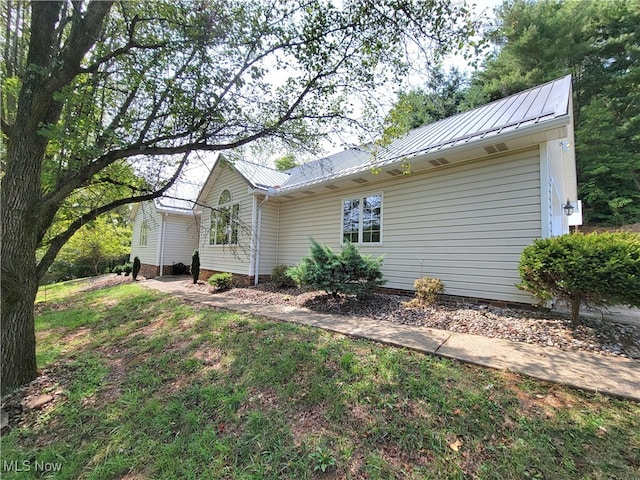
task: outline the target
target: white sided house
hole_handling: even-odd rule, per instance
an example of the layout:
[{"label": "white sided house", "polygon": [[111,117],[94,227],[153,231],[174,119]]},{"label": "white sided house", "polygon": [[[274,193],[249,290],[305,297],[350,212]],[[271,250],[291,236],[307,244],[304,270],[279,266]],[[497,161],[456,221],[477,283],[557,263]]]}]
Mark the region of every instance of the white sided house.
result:
[{"label": "white sided house", "polygon": [[182,175],[168,192],[167,196],[134,205],[131,214],[133,226],[130,262],[137,256],[141,262],[140,275],[148,278],[174,274],[176,264],[190,265],[193,252],[198,248],[200,229],[200,216],[194,209],[194,202],[204,182],[210,173],[214,160],[202,155],[196,155],[185,168]]},{"label": "white sided house", "polygon": [[567,233],[571,224],[580,224],[580,212],[567,217],[563,208],[568,202],[577,210],[577,186],[574,150],[571,76],[568,76],[414,130],[375,152],[365,148],[348,150],[280,173],[245,161],[228,162],[220,156],[197,199],[196,213],[201,216],[199,247],[203,278],[214,272],[231,272],[248,283],[263,281],[277,264],[293,265],[309,254],[310,237],[338,251],[347,242],[353,242],[361,253],[376,256],[384,255],[383,272],[387,288],[412,292],[414,280],[426,276],[442,279],[448,295],[508,303],[535,303],[535,299],[515,286],[519,282],[518,265],[522,249],[536,239]]},{"label": "white sided house", "polygon": [[174,274],[174,265],[179,263],[190,265],[193,251],[198,248],[199,230],[199,220],[193,209],[193,202],[174,200],[168,202],[165,198],[161,198],[135,205],[132,211],[133,226],[131,260],[136,256],[140,259],[141,265],[140,275],[149,278],[157,276],[170,275]]}]

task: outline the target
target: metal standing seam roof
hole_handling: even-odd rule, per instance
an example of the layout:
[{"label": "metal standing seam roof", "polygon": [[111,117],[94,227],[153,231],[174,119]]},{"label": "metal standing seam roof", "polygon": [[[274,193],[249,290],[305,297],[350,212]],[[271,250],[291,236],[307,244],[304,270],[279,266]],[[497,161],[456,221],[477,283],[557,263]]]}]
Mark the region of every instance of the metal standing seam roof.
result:
[{"label": "metal standing seam roof", "polygon": [[[276,193],[298,189],[305,186],[329,181],[370,169],[375,166],[383,166],[395,163],[404,158],[420,155],[482,140],[488,137],[520,129],[569,114],[571,87],[571,75],[564,77],[499,100],[466,112],[455,115],[413,130],[373,155],[369,146],[356,147],[304,164],[283,172],[243,160],[238,160],[229,163],[251,186]],[[214,163],[223,157],[202,155],[197,158],[207,171],[196,168],[194,173],[188,173],[178,182],[170,196],[186,199],[180,200],[163,197],[157,200],[156,206],[179,210],[191,209],[210,174]]]},{"label": "metal standing seam roof", "polygon": [[288,180],[290,175],[277,170],[243,160],[235,160],[232,164],[235,169],[254,187],[265,189],[266,188],[271,188],[278,187]]},{"label": "metal standing seam roof", "polygon": [[281,183],[281,191],[293,190],[304,186],[327,181],[369,169],[374,166],[384,166],[403,159],[481,140],[485,138],[542,123],[569,114],[571,90],[571,75],[567,76],[493,102],[469,111],[455,115],[413,130],[393,142],[385,149],[378,152],[375,157],[364,148],[346,150],[287,171],[290,175],[286,182]]}]

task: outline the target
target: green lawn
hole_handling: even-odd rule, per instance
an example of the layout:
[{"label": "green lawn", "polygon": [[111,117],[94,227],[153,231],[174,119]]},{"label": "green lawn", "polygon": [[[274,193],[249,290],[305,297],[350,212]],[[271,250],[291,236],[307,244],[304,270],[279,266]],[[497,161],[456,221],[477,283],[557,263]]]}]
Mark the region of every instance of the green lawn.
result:
[{"label": "green lawn", "polygon": [[309,328],[190,305],[132,284],[128,284],[80,294],[78,286],[50,287],[47,302],[37,309],[38,362],[57,383],[55,400],[42,410],[25,415],[23,424],[2,439],[2,478],[165,479],[443,478],[516,479],[640,479],[640,405],[539,382],[515,375],[471,366]]}]

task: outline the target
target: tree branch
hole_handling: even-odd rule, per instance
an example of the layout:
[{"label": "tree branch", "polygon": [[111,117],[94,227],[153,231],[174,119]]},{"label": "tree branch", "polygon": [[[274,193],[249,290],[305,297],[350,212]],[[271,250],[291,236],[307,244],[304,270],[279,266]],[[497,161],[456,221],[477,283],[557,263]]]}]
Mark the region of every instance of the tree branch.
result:
[{"label": "tree branch", "polygon": [[[179,176],[188,159],[189,153],[185,153],[176,171],[169,181],[160,189],[147,194],[118,199],[108,204],[95,208],[84,214],[76,220],[63,232],[55,237],[49,242],[47,251],[38,264],[36,271],[38,279],[41,279],[55,259],[55,258],[62,247],[71,237],[78,230],[85,224],[94,220],[99,216],[107,212],[124,205],[152,200],[161,196],[172,186]],[[42,236],[37,241],[42,242]]]}]

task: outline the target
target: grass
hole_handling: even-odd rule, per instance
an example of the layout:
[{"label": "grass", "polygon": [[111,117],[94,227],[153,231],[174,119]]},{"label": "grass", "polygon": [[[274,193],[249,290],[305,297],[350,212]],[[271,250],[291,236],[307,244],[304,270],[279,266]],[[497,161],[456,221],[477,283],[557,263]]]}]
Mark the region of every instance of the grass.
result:
[{"label": "grass", "polygon": [[131,284],[82,293],[73,285],[49,287],[47,302],[37,310],[38,365],[46,371],[56,398],[42,410],[29,412],[20,425],[2,438],[2,478],[163,479],[188,478],[261,479],[349,478],[554,479],[640,479],[640,405],[541,382],[511,374],[475,367],[314,329],[190,305]]}]

